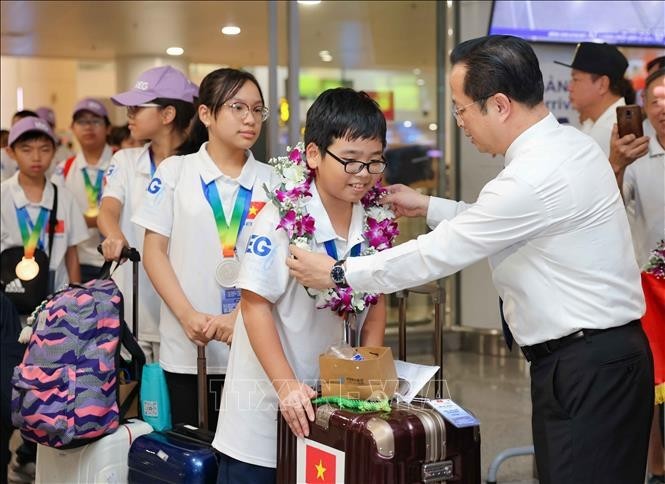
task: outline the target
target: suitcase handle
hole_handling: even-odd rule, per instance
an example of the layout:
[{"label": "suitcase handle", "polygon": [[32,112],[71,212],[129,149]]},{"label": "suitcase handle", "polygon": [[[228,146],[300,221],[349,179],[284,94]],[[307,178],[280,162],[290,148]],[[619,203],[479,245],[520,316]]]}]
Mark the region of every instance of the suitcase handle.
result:
[{"label": "suitcase handle", "polygon": [[[134,336],[138,339],[138,307],[139,293],[139,277],[138,264],[141,260],[140,254],[136,248],[130,247],[123,247],[120,255],[120,259],[129,259],[132,263],[132,312],[133,320],[132,331]],[[110,278],[112,272],[111,267],[114,261],[110,260],[111,261],[105,261],[100,271],[100,278]],[[103,254],[102,246],[100,243],[97,247],[97,251],[101,254]],[[118,268],[119,262],[118,261],[114,270]]]},{"label": "suitcase handle", "polygon": [[398,291],[395,294],[399,301],[398,310],[398,358],[403,361],[406,361],[406,301],[410,292],[422,294],[430,295],[434,306],[435,338],[434,345],[435,361],[439,368],[435,376],[435,394],[436,398],[441,398],[442,394],[442,379],[443,357],[442,341],[443,339],[443,326],[442,322],[445,304],[445,290],[440,286],[438,282],[433,282]]},{"label": "suitcase handle", "polygon": [[205,346],[197,346],[198,353],[197,356],[197,381],[198,403],[198,425],[200,429],[208,430],[208,404],[206,386],[207,376],[206,350]]}]

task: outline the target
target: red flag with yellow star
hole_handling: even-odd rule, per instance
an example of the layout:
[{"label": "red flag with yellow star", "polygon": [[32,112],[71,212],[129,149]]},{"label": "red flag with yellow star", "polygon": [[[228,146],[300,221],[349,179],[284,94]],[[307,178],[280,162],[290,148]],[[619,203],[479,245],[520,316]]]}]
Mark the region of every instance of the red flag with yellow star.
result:
[{"label": "red flag with yellow star", "polygon": [[306,484],[336,484],[336,456],[313,446],[307,444],[306,449]]},{"label": "red flag with yellow star", "polygon": [[263,207],[265,206],[266,202],[262,201],[252,201],[250,205],[247,217],[248,220],[254,219]]}]

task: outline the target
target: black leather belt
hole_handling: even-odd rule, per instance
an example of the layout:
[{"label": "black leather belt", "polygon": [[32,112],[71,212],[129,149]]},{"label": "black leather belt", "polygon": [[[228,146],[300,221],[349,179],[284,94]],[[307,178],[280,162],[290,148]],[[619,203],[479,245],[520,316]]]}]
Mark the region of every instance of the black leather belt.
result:
[{"label": "black leather belt", "polygon": [[569,345],[574,342],[582,338],[619,329],[639,324],[639,320],[635,320],[625,325],[603,329],[583,329],[568,335],[555,339],[529,346],[522,346],[521,350],[527,360],[531,362],[538,359],[553,353],[559,349]]}]

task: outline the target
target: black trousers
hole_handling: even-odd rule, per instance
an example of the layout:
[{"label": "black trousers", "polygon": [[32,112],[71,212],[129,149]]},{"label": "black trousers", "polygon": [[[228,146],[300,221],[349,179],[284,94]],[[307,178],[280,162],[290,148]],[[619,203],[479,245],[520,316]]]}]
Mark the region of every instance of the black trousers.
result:
[{"label": "black trousers", "polygon": [[[164,371],[168,389],[171,409],[172,423],[174,424],[185,423],[194,426],[198,426],[198,406],[197,375],[172,373]],[[212,432],[216,431],[218,418],[225,375],[222,374],[218,375],[207,375],[208,417],[208,427]]]},{"label": "black trousers", "polygon": [[633,324],[578,339],[579,340],[531,363],[532,423],[533,437],[540,484],[640,484],[644,483],[651,420],[654,408],[653,360],[647,340],[639,324]]}]

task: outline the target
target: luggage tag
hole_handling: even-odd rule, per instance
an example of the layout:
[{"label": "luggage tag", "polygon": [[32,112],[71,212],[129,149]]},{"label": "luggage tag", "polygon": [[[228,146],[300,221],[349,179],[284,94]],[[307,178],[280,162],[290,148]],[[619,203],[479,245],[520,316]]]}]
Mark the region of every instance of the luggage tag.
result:
[{"label": "luggage tag", "polygon": [[238,288],[222,288],[221,293],[221,300],[222,314],[229,314],[235,309],[239,302],[241,297],[241,290]]},{"label": "luggage tag", "polygon": [[477,418],[468,412],[450,399],[436,399],[427,401],[429,406],[441,413],[444,418],[457,428],[462,428],[476,426],[480,424]]}]

